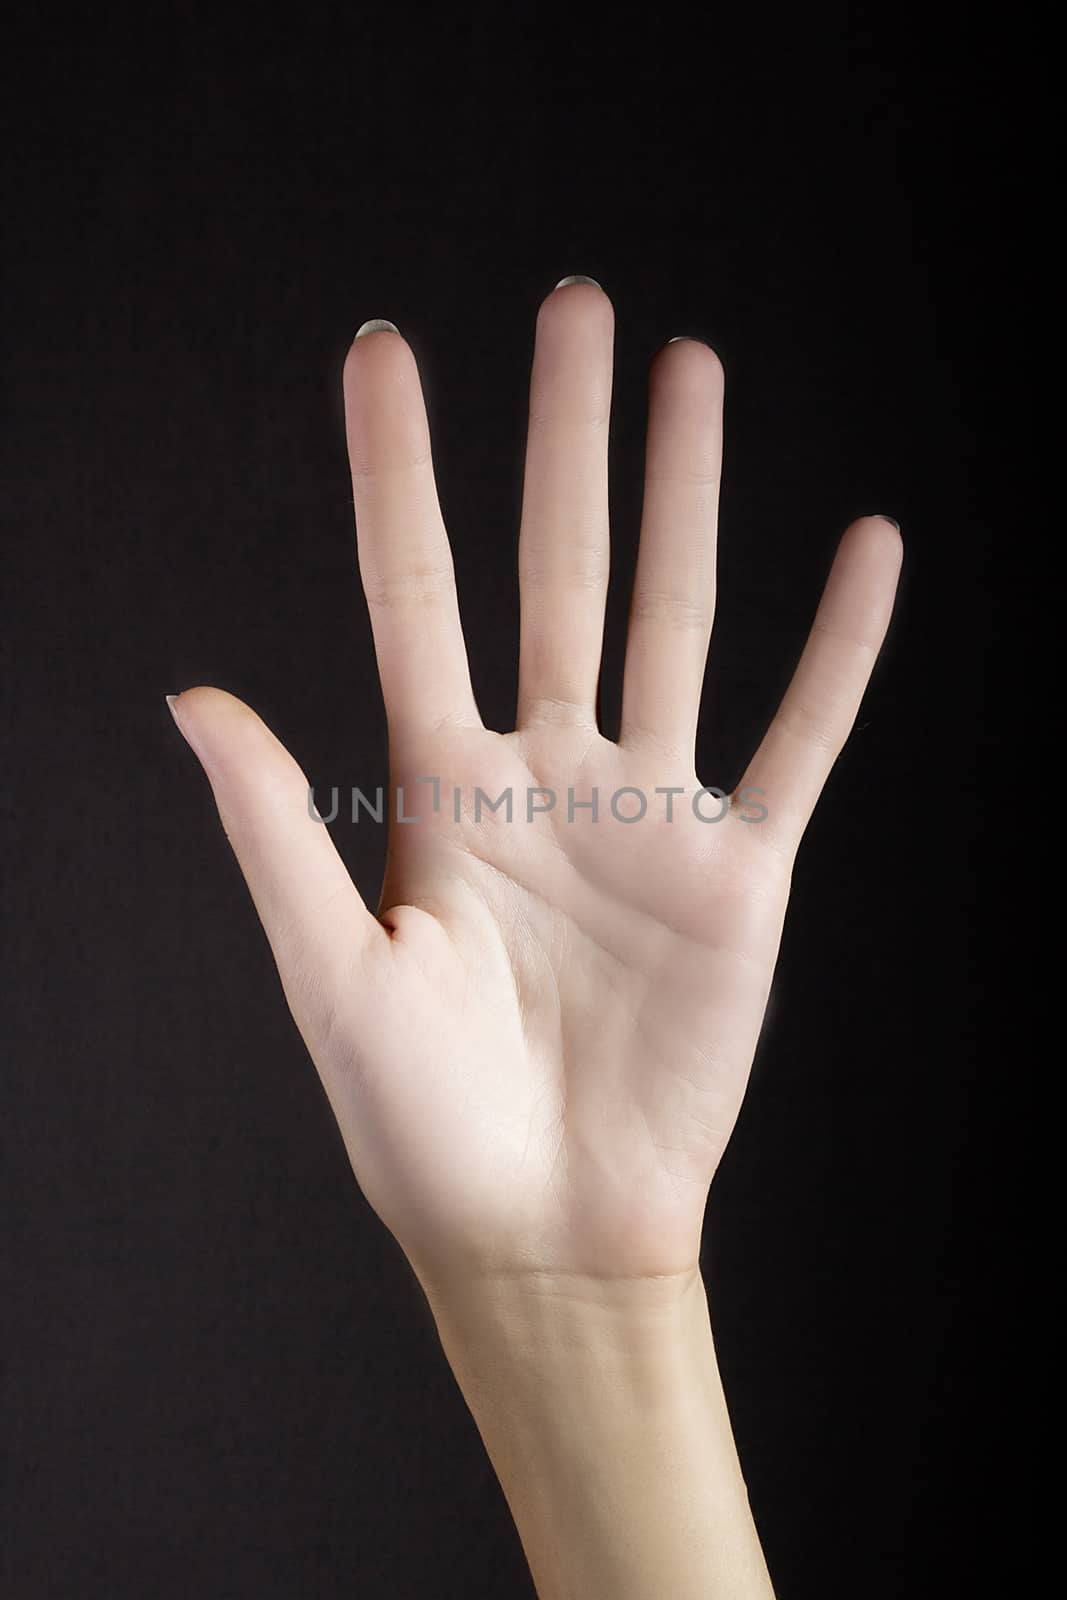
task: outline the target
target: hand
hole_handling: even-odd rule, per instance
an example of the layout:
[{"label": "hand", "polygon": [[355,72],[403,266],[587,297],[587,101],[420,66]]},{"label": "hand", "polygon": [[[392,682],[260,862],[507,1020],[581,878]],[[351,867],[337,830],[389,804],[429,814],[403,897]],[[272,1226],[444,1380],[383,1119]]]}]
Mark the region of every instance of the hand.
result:
[{"label": "hand", "polygon": [[[290,1006],[326,1087],[362,1188],[427,1285],[444,1279],[576,1274],[601,1282],[687,1277],[697,1262],[706,1195],[742,1101],[775,964],[795,853],[811,810],[852,724],[890,616],[902,548],[894,525],[868,516],[845,532],[807,647],[779,712],[722,821],[701,820],[693,810],[695,733],[713,606],[723,382],[719,360],[699,341],[673,341],[658,353],[651,371],[645,500],[617,744],[597,732],[595,706],[608,567],[607,460],[613,329],[612,306],[597,285],[581,280],[556,288],[538,314],[520,546],[521,640],[517,729],[503,735],[484,728],[472,694],[447,538],[437,502],[425,412],[412,351],[388,326],[356,338],[344,367],[344,392],[359,552],[389,722],[391,780],[416,823],[392,825],[383,896],[376,918],[350,881],[324,825],[310,816],[306,777],[251,710],[217,689],[193,688],[172,702],[179,727],[202,762],[275,955]],[[483,803],[474,820],[475,788],[492,800],[512,790],[513,820]],[[567,808],[598,791],[599,813]],[[700,816],[714,819],[724,807],[704,794]],[[527,804],[545,805],[553,792],[556,808],[527,820]]]}]

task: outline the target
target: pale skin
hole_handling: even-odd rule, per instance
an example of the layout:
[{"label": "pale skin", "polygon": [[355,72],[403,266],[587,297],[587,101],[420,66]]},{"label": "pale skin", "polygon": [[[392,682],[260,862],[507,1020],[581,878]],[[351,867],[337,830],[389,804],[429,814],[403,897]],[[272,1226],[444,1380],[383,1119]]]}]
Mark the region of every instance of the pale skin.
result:
[{"label": "pale skin", "polygon": [[[306,776],[252,710],[216,688],[189,689],[171,702],[177,724],[201,762],[270,942],[291,1010],[321,1075],[363,1192],[410,1259],[508,1499],[541,1600],[745,1600],[772,1595],[719,1383],[698,1253],[708,1191],[742,1102],[775,966],[796,851],[813,808],[851,728],[889,621],[901,559],[900,533],[886,518],[864,516],[845,531],[792,686],[720,822],[694,816],[696,730],[712,620],[723,404],[723,369],[706,344],[682,338],[658,351],[650,377],[645,493],[617,742],[599,733],[595,710],[609,558],[607,471],[614,311],[599,285],[569,280],[546,297],[537,320],[519,552],[521,627],[517,727],[506,734],[484,728],[472,690],[449,549],[435,489],[427,421],[414,357],[400,333],[379,326],[353,341],[343,378],[359,559],[389,723],[390,776],[415,823],[393,823],[378,913],[368,909],[309,804]],[[636,824],[612,815],[609,797],[625,786],[649,800]],[[510,787],[515,812],[472,811],[475,787],[494,800]],[[557,807],[527,820],[527,791],[553,790]],[[754,823],[740,796],[756,788],[767,817]],[[599,812],[567,807],[598,790]],[[440,778],[442,808],[434,808],[427,775]],[[680,789],[668,822],[662,788]],[[725,809],[706,796],[706,818]]]}]

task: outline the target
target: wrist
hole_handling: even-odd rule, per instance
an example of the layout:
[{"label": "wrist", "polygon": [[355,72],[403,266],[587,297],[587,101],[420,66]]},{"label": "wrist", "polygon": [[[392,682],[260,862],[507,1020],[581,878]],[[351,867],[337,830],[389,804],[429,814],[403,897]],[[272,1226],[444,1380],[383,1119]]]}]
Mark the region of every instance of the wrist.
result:
[{"label": "wrist", "polygon": [[517,1454],[542,1462],[546,1471],[599,1471],[604,1461],[657,1438],[666,1450],[685,1456],[710,1419],[731,1445],[718,1461],[738,1473],[714,1351],[706,1293],[698,1267],[666,1278],[604,1281],[571,1274],[544,1274],[465,1285],[462,1293],[428,1294],[443,1349],[486,1444],[506,1483],[510,1460]]},{"label": "wrist", "polygon": [[667,1278],[601,1281],[572,1274],[540,1274],[427,1290],[443,1347],[498,1474],[543,1600],[605,1594],[624,1600],[671,1594],[674,1600],[706,1600],[710,1594],[769,1597],[771,1590],[752,1522],[718,1374],[704,1284],[696,1267]]},{"label": "wrist", "polygon": [[494,1276],[457,1284],[424,1285],[445,1351],[465,1392],[482,1389],[499,1380],[514,1384],[546,1382],[595,1400],[597,1382],[629,1383],[651,1392],[668,1389],[673,1376],[690,1361],[713,1359],[706,1295],[698,1266],[689,1270],[652,1278],[596,1279],[583,1274],[543,1272]]}]

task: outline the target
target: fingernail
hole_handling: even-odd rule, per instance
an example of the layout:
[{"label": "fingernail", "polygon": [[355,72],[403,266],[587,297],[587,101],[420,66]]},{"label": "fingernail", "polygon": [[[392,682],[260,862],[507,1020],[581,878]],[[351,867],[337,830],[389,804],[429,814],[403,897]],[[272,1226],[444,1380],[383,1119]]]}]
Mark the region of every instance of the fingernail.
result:
[{"label": "fingernail", "polygon": [[184,738],[186,737],[177,713],[175,704],[178,696],[173,694],[167,694],[165,697],[166,702],[176,726]]},{"label": "fingernail", "polygon": [[362,324],[356,333],[355,338],[358,339],[366,335],[377,332],[386,332],[399,333],[399,329],[390,321],[383,319],[370,319]]},{"label": "fingernail", "polygon": [[697,340],[692,336],[675,336],[667,341],[668,344],[676,342],[702,342],[704,341]]},{"label": "fingernail", "polygon": [[566,286],[578,284],[587,284],[601,289],[602,287],[594,278],[584,275],[573,275],[562,278],[555,287],[557,289]]},{"label": "fingernail", "polygon": [[212,767],[209,763],[210,747],[205,747],[203,740],[193,721],[193,725],[189,730],[184,726],[177,710],[177,701],[181,698],[181,694],[166,694],[165,699],[176,726],[184,741],[191,750],[206,772],[210,773]]},{"label": "fingernail", "polygon": [[880,513],[876,513],[872,515],[887,522],[899,533],[901,529],[900,523],[894,518],[886,514]]}]

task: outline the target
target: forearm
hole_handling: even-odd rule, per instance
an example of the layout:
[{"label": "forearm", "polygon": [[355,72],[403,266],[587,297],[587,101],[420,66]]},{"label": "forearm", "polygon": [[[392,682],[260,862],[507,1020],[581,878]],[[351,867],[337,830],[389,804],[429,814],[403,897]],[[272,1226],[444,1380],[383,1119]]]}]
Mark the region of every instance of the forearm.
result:
[{"label": "forearm", "polygon": [[703,1283],[697,1272],[683,1279],[607,1284],[558,1275],[494,1280],[463,1291],[428,1291],[444,1349],[472,1411],[514,1516],[541,1600],[766,1600],[773,1595],[741,1476],[717,1368]]}]

